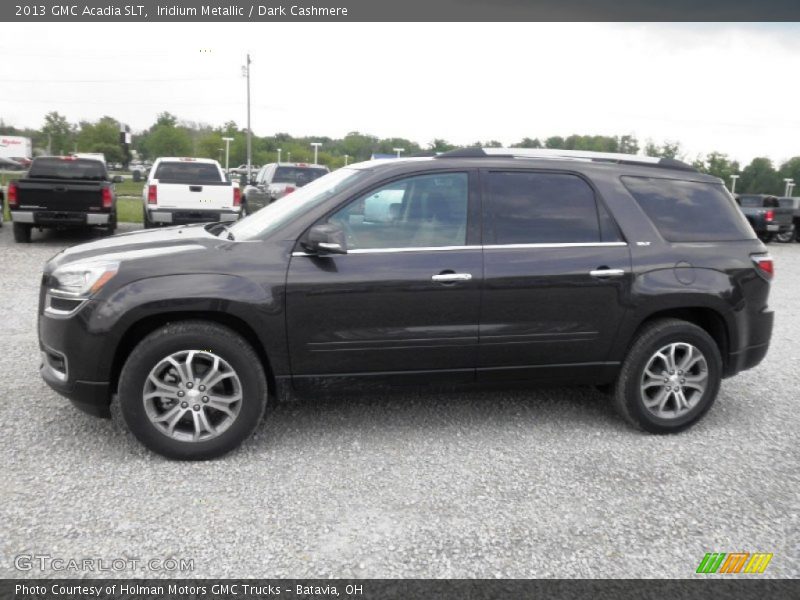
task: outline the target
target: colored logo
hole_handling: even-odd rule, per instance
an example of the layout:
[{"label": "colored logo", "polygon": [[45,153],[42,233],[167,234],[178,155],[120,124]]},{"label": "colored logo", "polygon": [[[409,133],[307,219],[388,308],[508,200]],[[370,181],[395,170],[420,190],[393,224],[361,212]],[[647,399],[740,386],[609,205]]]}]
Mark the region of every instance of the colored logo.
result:
[{"label": "colored logo", "polygon": [[773,556],[773,553],[706,553],[696,571],[697,573],[710,574],[718,573],[721,574],[737,574],[742,573],[755,574],[759,574],[765,571]]}]

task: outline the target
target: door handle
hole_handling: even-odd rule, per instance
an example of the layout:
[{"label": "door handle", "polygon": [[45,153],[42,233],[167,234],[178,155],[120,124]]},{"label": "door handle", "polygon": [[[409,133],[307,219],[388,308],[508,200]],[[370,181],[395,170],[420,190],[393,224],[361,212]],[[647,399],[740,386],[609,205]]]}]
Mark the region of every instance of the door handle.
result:
[{"label": "door handle", "polygon": [[443,273],[431,276],[432,281],[442,283],[448,283],[465,281],[469,281],[472,279],[472,275],[468,273]]},{"label": "door handle", "polygon": [[603,267],[589,272],[590,276],[598,278],[611,278],[622,277],[626,272],[622,269],[611,269]]}]

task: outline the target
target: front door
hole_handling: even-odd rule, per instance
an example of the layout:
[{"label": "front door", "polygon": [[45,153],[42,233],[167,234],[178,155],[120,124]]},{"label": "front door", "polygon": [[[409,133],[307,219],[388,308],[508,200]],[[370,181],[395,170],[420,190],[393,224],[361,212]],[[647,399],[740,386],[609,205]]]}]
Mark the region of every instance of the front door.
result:
[{"label": "front door", "polygon": [[317,256],[296,250],[291,259],[287,284],[288,334],[292,371],[296,381],[306,377],[357,374],[405,376],[426,381],[438,376],[454,381],[473,381],[477,357],[479,307],[482,275],[482,251],[477,242],[479,211],[476,195],[470,193],[472,176],[467,172],[442,172],[406,177],[389,182],[351,201],[325,220],[339,224],[347,232],[348,254]]},{"label": "front door", "polygon": [[605,362],[625,311],[631,279],[631,261],[628,247],[606,209],[586,180],[576,174],[556,172],[486,170],[482,173],[485,227],[484,280],[480,334],[479,380],[522,379],[565,380],[577,383],[584,377],[588,382],[596,379],[598,371],[611,367]]}]

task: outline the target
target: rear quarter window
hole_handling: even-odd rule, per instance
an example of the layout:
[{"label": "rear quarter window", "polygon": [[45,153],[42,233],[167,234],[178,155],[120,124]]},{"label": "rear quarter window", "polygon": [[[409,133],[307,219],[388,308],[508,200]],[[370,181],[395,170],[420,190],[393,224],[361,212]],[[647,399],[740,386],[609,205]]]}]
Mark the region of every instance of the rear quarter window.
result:
[{"label": "rear quarter window", "polygon": [[751,227],[722,184],[666,179],[625,176],[621,178],[625,186],[656,227],[665,240],[675,242],[731,241],[754,239],[755,235]]}]

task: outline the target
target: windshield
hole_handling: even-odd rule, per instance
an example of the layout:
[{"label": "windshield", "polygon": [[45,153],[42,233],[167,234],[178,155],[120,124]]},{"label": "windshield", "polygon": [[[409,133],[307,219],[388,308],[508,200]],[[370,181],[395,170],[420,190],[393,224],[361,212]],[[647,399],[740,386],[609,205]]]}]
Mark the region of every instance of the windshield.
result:
[{"label": "windshield", "polygon": [[367,171],[341,168],[322,177],[239,221],[230,227],[230,231],[237,241],[263,238],[287,223],[314,208],[329,198],[358,181],[367,175]]}]

